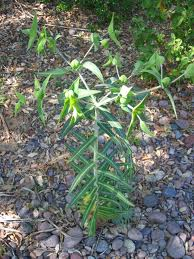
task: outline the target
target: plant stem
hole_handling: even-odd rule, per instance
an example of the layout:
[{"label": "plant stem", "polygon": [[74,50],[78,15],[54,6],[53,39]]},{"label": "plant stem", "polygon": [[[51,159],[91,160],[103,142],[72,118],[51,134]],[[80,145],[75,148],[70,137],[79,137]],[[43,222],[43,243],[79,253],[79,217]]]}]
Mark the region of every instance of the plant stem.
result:
[{"label": "plant stem", "polygon": [[92,44],[86,53],[81,61],[81,63],[82,63],[91,51],[94,46],[94,44]]},{"label": "plant stem", "polygon": [[160,85],[159,86],[153,87],[154,88],[144,90],[136,93],[136,95],[137,95],[150,92],[156,90],[160,89],[161,88],[163,87]]},{"label": "plant stem", "polygon": [[94,129],[94,136],[96,137],[96,141],[94,142],[93,155],[93,161],[95,165],[94,167],[94,171],[92,172],[94,172],[95,182],[95,186],[97,190],[96,192],[97,198],[97,202],[98,200],[98,144],[99,132],[99,128],[97,122],[98,124],[98,110],[99,109],[95,108],[95,113],[94,120],[95,118]]}]

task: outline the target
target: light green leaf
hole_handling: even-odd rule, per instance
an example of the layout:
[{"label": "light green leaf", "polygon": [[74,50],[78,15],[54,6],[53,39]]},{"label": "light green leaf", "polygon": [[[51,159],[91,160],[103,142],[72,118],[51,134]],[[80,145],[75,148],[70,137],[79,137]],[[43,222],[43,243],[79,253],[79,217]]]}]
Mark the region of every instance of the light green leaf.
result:
[{"label": "light green leaf", "polygon": [[100,37],[98,33],[92,33],[91,36],[91,41],[94,45],[94,50],[97,51],[99,47],[100,43]]},{"label": "light green leaf", "polygon": [[121,45],[116,36],[114,28],[114,15],[113,13],[112,18],[110,24],[108,28],[108,32],[110,37],[115,44],[121,48]]},{"label": "light green leaf", "polygon": [[140,128],[141,128],[143,132],[152,137],[154,137],[155,136],[153,132],[151,132],[146,124],[142,119],[141,121],[141,119],[138,115],[138,117],[140,121]]},{"label": "light green leaf", "polygon": [[32,25],[29,32],[29,40],[27,50],[29,50],[33,45],[33,44],[35,41],[37,37],[38,23],[37,16],[35,15],[33,20]]},{"label": "light green leaf", "polygon": [[79,89],[75,92],[78,96],[79,99],[87,97],[91,96],[90,97],[92,96],[90,95],[95,95],[101,93],[101,91],[99,90],[93,90],[81,89],[82,88]]},{"label": "light green leaf", "polygon": [[88,224],[89,236],[95,236],[96,230],[97,215],[97,209],[96,209],[93,214],[91,220],[90,218],[90,222]]},{"label": "light green leaf", "polygon": [[71,70],[71,68],[69,67],[65,67],[67,68],[58,68],[51,70],[50,70],[43,72],[39,72],[38,75],[42,76],[46,76],[51,75],[51,77],[59,77],[64,76],[64,75],[69,73]]},{"label": "light green leaf", "polygon": [[73,192],[75,189],[81,182],[88,172],[90,172],[95,165],[95,163],[91,163],[88,165],[80,172],[79,173],[76,177],[72,184],[70,188],[70,192]]},{"label": "light green leaf", "polygon": [[176,119],[177,117],[177,115],[175,103],[173,98],[170,92],[167,88],[163,88],[163,89],[167,95],[171,103]]},{"label": "light green leaf", "polygon": [[18,101],[15,105],[15,117],[18,113],[19,111],[20,113],[21,108],[25,105],[26,101],[26,99],[24,95],[18,92],[16,92],[16,95],[18,99]]},{"label": "light green leaf", "polygon": [[122,179],[112,172],[112,173],[107,171],[103,172],[105,171],[100,171],[103,178],[104,176],[112,180],[116,181],[117,184],[122,185],[129,189],[131,189],[131,188],[128,183],[122,180]]},{"label": "light green leaf", "polygon": [[99,68],[93,63],[89,61],[86,61],[83,65],[83,67],[89,70],[95,75],[98,77],[100,81],[104,82],[103,76]]},{"label": "light green leaf", "polygon": [[84,212],[82,219],[82,226],[83,224],[83,227],[86,222],[88,218],[88,217],[92,215],[91,212],[93,212],[93,210],[97,210],[95,208],[95,204],[97,200],[97,197],[94,193],[89,203]]},{"label": "light green leaf", "polygon": [[190,64],[189,64],[184,73],[185,77],[185,78],[189,78],[193,80],[194,80],[194,63]]}]

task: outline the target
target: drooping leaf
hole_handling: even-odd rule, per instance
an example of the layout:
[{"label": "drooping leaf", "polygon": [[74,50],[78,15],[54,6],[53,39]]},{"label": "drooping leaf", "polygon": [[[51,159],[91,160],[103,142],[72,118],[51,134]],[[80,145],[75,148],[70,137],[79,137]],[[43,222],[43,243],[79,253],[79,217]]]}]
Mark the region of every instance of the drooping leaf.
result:
[{"label": "drooping leaf", "polygon": [[177,119],[177,115],[175,103],[173,98],[170,92],[167,88],[163,88],[163,89],[167,95],[171,103],[174,113]]},{"label": "drooping leaf", "polygon": [[29,38],[27,50],[29,50],[33,45],[37,37],[38,23],[37,16],[35,15],[33,19],[32,25],[29,32]]},{"label": "drooping leaf", "polygon": [[24,95],[18,92],[16,92],[16,95],[18,99],[18,101],[15,105],[15,116],[18,114],[23,106],[24,104],[25,106],[26,100],[26,99]]},{"label": "drooping leaf", "polygon": [[38,75],[41,76],[46,76],[51,75],[51,77],[59,77],[64,76],[64,75],[69,73],[71,70],[71,68],[69,67],[65,67],[67,68],[58,68],[51,70],[43,72],[39,72]]},{"label": "drooping leaf", "polygon": [[97,198],[95,194],[93,194],[89,203],[85,209],[82,219],[82,223],[83,227],[84,225],[88,219],[90,215],[91,217],[93,212],[94,214],[95,209],[95,206],[97,205],[95,205]]},{"label": "drooping leaf", "polygon": [[138,116],[140,123],[140,127],[144,133],[145,133],[151,137],[154,137],[154,133],[150,131],[148,127],[144,121]]},{"label": "drooping leaf", "polygon": [[103,76],[99,68],[93,63],[89,61],[87,61],[83,63],[83,67],[89,70],[95,75],[98,77],[100,81],[104,82]]},{"label": "drooping leaf", "polygon": [[109,37],[110,37],[115,44],[121,48],[121,45],[116,36],[114,28],[114,15],[113,13],[112,18],[110,24],[108,28]]},{"label": "drooping leaf", "polygon": [[107,171],[101,171],[102,178],[103,177],[105,177],[110,179],[116,181],[117,184],[122,185],[129,189],[131,188],[128,183],[124,181],[119,177],[115,174]]},{"label": "drooping leaf", "polygon": [[101,91],[99,90],[91,90],[83,89],[79,88],[75,93],[77,94],[79,99],[85,98],[90,96],[91,98],[91,95],[95,95],[101,93]]},{"label": "drooping leaf", "polygon": [[192,80],[193,82],[194,80],[194,63],[190,64],[189,64],[184,73],[186,79],[187,78],[188,78]]},{"label": "drooping leaf", "polygon": [[100,43],[100,37],[98,33],[92,33],[91,36],[91,41],[94,45],[94,50],[97,51],[99,47]]}]

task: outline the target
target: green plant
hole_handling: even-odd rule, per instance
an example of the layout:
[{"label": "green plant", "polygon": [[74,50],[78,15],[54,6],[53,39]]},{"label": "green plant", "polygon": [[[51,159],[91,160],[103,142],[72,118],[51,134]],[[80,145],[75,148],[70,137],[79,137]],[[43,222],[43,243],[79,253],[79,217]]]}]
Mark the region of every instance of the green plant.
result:
[{"label": "green plant", "polygon": [[[142,131],[151,136],[155,135],[150,130],[145,120],[144,112],[147,99],[150,93],[155,90],[163,89],[171,101],[176,116],[175,105],[170,90],[170,86],[182,77],[190,78],[194,78],[193,65],[190,65],[182,75],[172,81],[165,73],[163,66],[165,59],[157,53],[153,54],[149,61],[136,63],[135,68],[131,76],[120,75],[121,59],[120,61],[119,51],[122,47],[118,39],[117,34],[114,28],[114,15],[108,28],[109,39],[96,34],[91,35],[91,39],[92,43],[89,49],[82,59],[77,58],[69,62],[65,55],[56,46],[55,51],[68,65],[63,68],[56,68],[52,70],[37,74],[42,77],[46,77],[42,84],[35,76],[35,89],[34,94],[37,100],[38,112],[41,121],[45,124],[46,118],[43,108],[43,101],[46,95],[46,89],[53,77],[66,76],[66,73],[70,73],[74,76],[74,80],[67,90],[65,88],[60,97],[60,103],[62,103],[61,111],[59,117],[59,124],[65,120],[61,133],[62,138],[68,136],[71,140],[69,144],[66,140],[66,146],[72,154],[69,161],[76,174],[75,179],[69,191],[72,195],[72,200],[70,206],[77,205],[82,215],[82,225],[87,226],[90,235],[94,235],[99,222],[126,220],[129,218],[133,205],[129,198],[131,190],[131,179],[133,172],[133,166],[130,145],[128,140],[134,128],[139,125]],[[112,54],[112,58],[107,66],[113,66],[115,69],[115,74],[108,78],[104,78],[102,70],[94,63],[87,60],[89,53],[105,48],[109,48],[108,41],[113,41],[117,48],[116,52]],[[133,75],[150,74],[156,78],[158,82],[158,86],[148,90],[138,91],[131,86],[130,79]],[[28,35],[29,37],[28,49],[33,47],[32,41],[38,54],[37,45],[41,36],[37,25],[37,17],[35,16],[33,23]],[[113,115],[112,110],[114,107],[130,115],[131,119],[126,124],[120,121],[118,116]],[[81,134],[80,127],[85,120],[89,121],[89,126]],[[84,72],[89,71],[93,79],[90,86]],[[103,143],[98,142],[100,137],[103,137]]]}]

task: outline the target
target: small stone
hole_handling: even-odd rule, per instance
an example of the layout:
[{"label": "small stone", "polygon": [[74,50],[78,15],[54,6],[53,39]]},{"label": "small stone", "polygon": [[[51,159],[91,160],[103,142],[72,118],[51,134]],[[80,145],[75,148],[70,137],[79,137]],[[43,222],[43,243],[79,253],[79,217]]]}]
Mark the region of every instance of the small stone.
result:
[{"label": "small stone", "polygon": [[112,243],[112,246],[113,250],[119,250],[123,245],[123,240],[122,240],[119,238],[115,238]]},{"label": "small stone", "polygon": [[144,198],[144,205],[149,208],[155,207],[158,203],[158,197],[157,196],[153,194],[148,194],[150,195],[146,195]]},{"label": "small stone", "polygon": [[148,217],[148,218],[150,222],[150,223],[155,224],[162,224],[166,222],[166,215],[160,212],[151,212]]},{"label": "small stone", "polygon": [[187,136],[184,140],[184,142],[187,148],[192,148],[190,147],[194,146],[194,135],[189,135],[191,136]]},{"label": "small stone", "polygon": [[168,222],[167,227],[168,232],[173,235],[174,235],[180,232],[181,230],[180,226],[177,222],[173,221],[169,221],[171,222]]},{"label": "small stone", "polygon": [[45,221],[46,222],[42,222],[38,224],[38,231],[48,231],[50,228],[52,231],[53,227],[53,226],[47,222]]},{"label": "small stone", "polygon": [[163,239],[158,241],[160,242],[158,243],[160,248],[160,251],[163,251],[165,249],[166,245],[166,241]]},{"label": "small stone", "polygon": [[24,222],[22,222],[20,226],[21,230],[21,232],[27,235],[32,233],[33,229],[33,227],[30,223]]},{"label": "small stone", "polygon": [[133,227],[130,231],[129,229],[128,236],[131,240],[137,241],[141,241],[143,239],[143,235],[142,234],[138,229],[134,228]]},{"label": "small stone", "polygon": [[129,239],[126,239],[124,242],[124,248],[125,246],[127,248],[127,252],[130,254],[135,252],[135,248],[136,248],[134,243],[132,243],[134,242]]},{"label": "small stone", "polygon": [[102,146],[105,142],[105,140],[104,136],[100,135],[98,138],[99,145],[100,143]]},{"label": "small stone", "polygon": [[24,178],[20,180],[20,184],[22,188],[23,187],[30,189],[33,189],[35,185],[35,182],[32,176],[25,176]]},{"label": "small stone", "polygon": [[159,124],[164,125],[165,125],[169,124],[170,120],[167,116],[164,116],[159,119]]},{"label": "small stone", "polygon": [[82,259],[83,258],[79,253],[75,252],[76,253],[72,253],[70,257],[70,259]]},{"label": "small stone", "polygon": [[45,250],[41,248],[38,248],[36,249],[31,252],[30,253],[31,258],[39,258],[45,251]]},{"label": "small stone", "polygon": [[38,208],[40,205],[40,201],[37,199],[33,199],[31,202],[31,206],[34,208]]},{"label": "small stone", "polygon": [[83,234],[82,230],[78,227],[75,227],[71,229],[67,232],[68,236],[65,237],[64,242],[64,249],[69,249],[73,248],[78,244],[80,243],[83,238]]},{"label": "small stone", "polygon": [[151,231],[151,228],[148,227],[144,227],[146,228],[142,229],[142,233],[144,237],[148,237],[146,236],[150,235]]},{"label": "small stone", "polygon": [[61,252],[63,253],[60,253],[58,259],[68,259],[69,258],[69,254],[65,252]]},{"label": "small stone", "polygon": [[139,251],[137,255],[138,257],[136,258],[141,259],[145,259],[147,255],[145,251],[140,251],[140,253]]},{"label": "small stone", "polygon": [[89,247],[91,247],[95,244],[96,240],[96,238],[94,237],[89,237],[85,239],[85,245]]},{"label": "small stone", "polygon": [[45,240],[46,239],[50,236],[52,235],[49,233],[41,233],[37,235],[36,234],[35,239],[38,241]]},{"label": "small stone", "polygon": [[167,100],[160,100],[159,102],[159,106],[162,108],[167,108],[169,104]]},{"label": "small stone", "polygon": [[20,211],[19,210],[18,215],[22,218],[30,217],[29,216],[30,209],[26,206],[25,206],[23,207],[22,207]]},{"label": "small stone", "polygon": [[180,119],[176,120],[175,122],[180,129],[185,129],[189,128],[190,124],[189,124],[188,120]]},{"label": "small stone", "polygon": [[157,169],[158,170],[156,170],[152,172],[148,175],[146,175],[146,180],[149,182],[155,182],[159,181],[163,179],[165,175],[165,172],[162,171]]},{"label": "small stone", "polygon": [[76,32],[74,29],[69,29],[69,35],[73,36]]},{"label": "small stone", "polygon": [[167,248],[167,251],[168,255],[172,257],[173,258],[180,259],[178,258],[183,258],[183,257],[185,254],[185,250],[183,242],[178,236],[173,236],[173,238],[172,236],[168,242],[166,250]]},{"label": "small stone", "polygon": [[175,134],[176,139],[180,139],[182,137],[182,133],[178,130],[177,131],[176,129]]},{"label": "small stone", "polygon": [[55,248],[59,243],[59,237],[56,235],[52,235],[46,239],[42,241],[41,240],[41,245],[44,249],[46,247],[49,248]]},{"label": "small stone", "polygon": [[162,230],[156,229],[157,230],[153,230],[151,234],[152,241],[159,241],[164,239],[164,232]]},{"label": "small stone", "polygon": [[148,244],[148,251],[152,254],[156,253],[158,251],[159,247],[157,243],[151,243],[153,244]]},{"label": "small stone", "polygon": [[175,188],[171,187],[165,187],[163,191],[163,193],[164,197],[168,198],[172,198],[176,196],[177,192],[176,192]]},{"label": "small stone", "polygon": [[109,246],[106,240],[100,240],[97,245],[96,250],[98,253],[102,253],[108,250],[109,248]]}]

